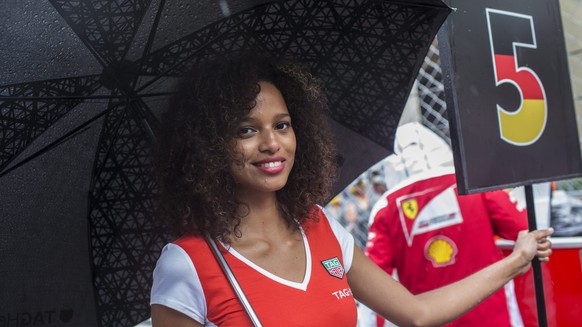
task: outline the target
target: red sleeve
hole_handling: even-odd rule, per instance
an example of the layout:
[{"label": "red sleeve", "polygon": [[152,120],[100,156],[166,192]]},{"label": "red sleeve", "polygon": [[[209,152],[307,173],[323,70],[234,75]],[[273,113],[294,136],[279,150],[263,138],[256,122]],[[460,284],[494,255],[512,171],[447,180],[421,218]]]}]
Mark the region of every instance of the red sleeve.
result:
[{"label": "red sleeve", "polygon": [[376,213],[368,231],[368,240],[365,252],[367,256],[381,268],[389,274],[392,274],[394,265],[393,260],[393,253],[389,235],[389,210],[385,207]]},{"label": "red sleeve", "polygon": [[505,239],[512,240],[516,239],[519,231],[528,229],[527,216],[527,211],[523,208],[518,208],[517,201],[512,201],[507,191],[500,191],[495,191],[482,193],[491,221],[494,233],[499,236]]}]

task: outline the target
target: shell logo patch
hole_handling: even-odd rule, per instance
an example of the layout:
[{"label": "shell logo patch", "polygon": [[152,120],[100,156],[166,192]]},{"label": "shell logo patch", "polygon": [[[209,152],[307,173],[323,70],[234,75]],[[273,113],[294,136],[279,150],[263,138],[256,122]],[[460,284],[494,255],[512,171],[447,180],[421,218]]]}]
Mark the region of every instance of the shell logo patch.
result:
[{"label": "shell logo patch", "polygon": [[417,217],[419,209],[418,207],[418,203],[416,199],[411,199],[404,201],[401,203],[401,207],[404,214],[407,218],[413,220]]},{"label": "shell logo patch", "polygon": [[434,267],[442,267],[454,264],[455,262],[455,257],[458,252],[458,249],[455,243],[449,238],[443,235],[439,235],[429,239],[425,245],[425,251],[424,251],[426,259],[430,261]]},{"label": "shell logo patch", "polygon": [[340,279],[342,279],[344,275],[344,269],[339,260],[337,256],[333,258],[321,261],[322,264],[326,270],[330,275]]}]

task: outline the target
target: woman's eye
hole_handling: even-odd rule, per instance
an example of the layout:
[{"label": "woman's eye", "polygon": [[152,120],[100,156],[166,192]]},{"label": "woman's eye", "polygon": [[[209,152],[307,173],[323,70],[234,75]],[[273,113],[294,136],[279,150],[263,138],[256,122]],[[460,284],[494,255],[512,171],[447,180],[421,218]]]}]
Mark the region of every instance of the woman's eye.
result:
[{"label": "woman's eye", "polygon": [[255,130],[249,127],[241,127],[238,134],[241,136],[247,136],[251,135],[254,131]]},{"label": "woman's eye", "polygon": [[276,128],[280,130],[284,130],[290,128],[291,128],[291,123],[289,122],[279,122],[276,126]]}]

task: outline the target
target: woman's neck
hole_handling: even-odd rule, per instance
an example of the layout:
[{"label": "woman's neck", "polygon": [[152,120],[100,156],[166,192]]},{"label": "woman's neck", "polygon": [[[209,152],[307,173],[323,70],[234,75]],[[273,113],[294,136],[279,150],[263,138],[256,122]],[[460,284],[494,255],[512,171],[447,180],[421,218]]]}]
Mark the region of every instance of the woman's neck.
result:
[{"label": "woman's neck", "polygon": [[240,240],[247,238],[268,238],[285,233],[289,233],[289,227],[287,222],[280,211],[275,193],[267,194],[253,194],[253,196],[242,196],[237,198],[242,204],[239,210],[242,218],[238,227],[241,236]]}]

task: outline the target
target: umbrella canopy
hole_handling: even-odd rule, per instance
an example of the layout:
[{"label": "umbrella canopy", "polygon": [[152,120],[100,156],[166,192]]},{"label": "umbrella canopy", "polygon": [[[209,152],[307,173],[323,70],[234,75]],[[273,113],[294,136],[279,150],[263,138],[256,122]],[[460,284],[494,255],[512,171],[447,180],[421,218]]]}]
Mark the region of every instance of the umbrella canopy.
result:
[{"label": "umbrella canopy", "polygon": [[169,97],[184,71],[193,65],[223,53],[252,49],[289,57],[304,62],[322,80],[330,101],[332,125],[345,162],[336,189],[341,189],[368,167],[391,152],[395,127],[414,79],[430,43],[450,10],[438,0],[392,1],[382,0],[284,1],[216,1],[114,0],[110,1],[24,0],[10,3],[0,13],[3,64],[0,68],[0,205],[0,320],[73,326],[131,326],[148,317],[151,271],[166,237],[151,221],[156,187],[150,175],[150,144],[155,138],[157,118],[167,105]]}]

